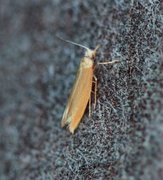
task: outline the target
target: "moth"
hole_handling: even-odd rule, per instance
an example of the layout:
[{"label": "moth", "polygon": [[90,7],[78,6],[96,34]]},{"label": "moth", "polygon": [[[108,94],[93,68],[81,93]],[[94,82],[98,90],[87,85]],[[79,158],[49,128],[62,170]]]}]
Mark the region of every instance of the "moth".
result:
[{"label": "moth", "polygon": [[[95,87],[94,96],[95,94],[94,101],[94,109],[96,105],[96,99],[97,83],[97,79],[94,74],[96,53],[99,46],[96,46],[96,48],[92,50],[87,47],[73,42],[68,40],[65,40],[59,37],[61,39],[65,41],[84,48],[86,50],[84,56],[81,60],[80,64],[74,84],[70,95],[68,99],[67,103],[61,122],[61,126],[63,127],[68,124],[69,131],[73,134],[76,129],[77,129],[86,109],[88,103],[89,101],[89,115],[90,117],[91,104],[91,100],[92,84],[95,83]],[[111,64],[119,61],[116,60],[114,61],[97,63],[100,64]]]}]

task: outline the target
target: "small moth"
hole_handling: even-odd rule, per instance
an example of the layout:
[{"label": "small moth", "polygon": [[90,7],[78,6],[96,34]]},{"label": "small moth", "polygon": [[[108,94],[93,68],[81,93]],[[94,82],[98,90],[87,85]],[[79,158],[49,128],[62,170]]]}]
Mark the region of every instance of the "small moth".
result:
[{"label": "small moth", "polygon": [[[61,39],[65,41],[84,48],[86,49],[86,51],[84,56],[81,60],[78,72],[69,98],[61,121],[61,126],[63,127],[68,124],[69,131],[73,134],[77,127],[78,127],[81,120],[84,114],[86,108],[89,100],[89,116],[90,114],[91,94],[93,81],[95,84],[95,93],[94,91],[95,97],[95,104],[93,105],[96,105],[96,93],[97,83],[97,79],[94,75],[95,64],[94,62],[96,55],[97,49],[100,47],[98,46],[93,50],[90,49],[82,45],[75,43],[71,41],[65,40],[59,37]],[[115,61],[99,63],[97,64],[106,64],[118,62],[116,59]],[[94,79],[95,81],[92,80]]]}]

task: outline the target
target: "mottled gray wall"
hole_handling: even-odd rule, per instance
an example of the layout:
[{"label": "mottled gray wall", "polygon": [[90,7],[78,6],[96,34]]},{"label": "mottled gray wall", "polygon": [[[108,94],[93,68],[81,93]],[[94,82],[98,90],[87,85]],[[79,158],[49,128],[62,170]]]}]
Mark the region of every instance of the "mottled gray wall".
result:
[{"label": "mottled gray wall", "polygon": [[[146,180],[163,180],[163,96],[163,87],[162,46],[161,8],[158,0],[137,0],[130,1],[120,0],[89,0],[85,1],[79,0],[72,1],[56,0],[35,0],[31,1],[25,0],[0,0],[0,7],[0,127],[0,180],[15,179],[19,180],[30,179],[70,179],[85,179]],[[114,65],[98,66],[95,73],[98,79],[97,106],[89,119],[87,111],[74,135],[70,134],[67,129],[61,129],[60,120],[81,58],[84,53],[82,49],[63,42],[56,38],[56,34],[91,48],[100,45],[96,61],[119,59],[120,63]]]}]

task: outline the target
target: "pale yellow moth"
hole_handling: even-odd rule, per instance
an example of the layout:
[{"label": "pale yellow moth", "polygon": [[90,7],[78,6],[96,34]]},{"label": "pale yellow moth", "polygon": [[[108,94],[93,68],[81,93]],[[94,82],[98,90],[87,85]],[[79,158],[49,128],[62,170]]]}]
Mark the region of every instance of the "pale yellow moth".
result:
[{"label": "pale yellow moth", "polygon": [[[61,125],[63,127],[68,124],[69,131],[73,134],[75,130],[78,126],[82,118],[88,103],[88,100],[91,104],[91,95],[93,79],[94,77],[95,87],[95,105],[96,103],[96,96],[97,80],[94,74],[95,63],[94,62],[96,56],[96,52],[99,47],[98,45],[94,50],[92,50],[82,45],[60,38],[61,39],[65,41],[81,47],[85,48],[86,50],[84,57],[81,60],[80,65],[75,82],[74,84],[69,98],[62,118]],[[116,59],[115,61],[99,63],[97,64],[106,64],[118,62]],[[89,115],[90,113],[90,107],[92,106],[89,106]]]}]

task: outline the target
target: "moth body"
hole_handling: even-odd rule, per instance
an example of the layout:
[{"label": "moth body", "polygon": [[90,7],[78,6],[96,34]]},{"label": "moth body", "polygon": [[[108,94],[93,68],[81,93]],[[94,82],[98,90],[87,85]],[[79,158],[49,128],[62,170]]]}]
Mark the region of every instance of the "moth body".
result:
[{"label": "moth body", "polygon": [[[78,72],[70,95],[68,99],[66,107],[62,117],[61,126],[63,127],[68,124],[69,131],[73,134],[76,129],[79,125],[80,122],[82,118],[88,103],[88,101],[91,102],[91,95],[93,79],[94,76],[95,90],[95,105],[96,103],[96,96],[97,84],[97,80],[95,76],[94,75],[94,61],[96,56],[96,52],[99,47],[98,45],[94,50],[92,50],[82,45],[75,43],[71,41],[62,39],[63,38],[57,37],[62,40],[81,47],[85,48],[86,50],[84,57],[81,60]],[[113,60],[115,61],[98,63],[99,64],[103,64],[103,65],[107,64],[111,64],[119,62],[118,60]]]},{"label": "moth body", "polygon": [[82,118],[86,108],[89,100],[91,96],[92,84],[93,75],[94,65],[94,60],[98,46],[95,50],[93,50],[87,49],[84,56],[81,61],[77,76],[73,87],[69,98],[67,104],[62,118],[61,125],[62,127],[66,125],[68,125],[69,129],[69,131],[73,134],[75,130],[78,126]]}]

